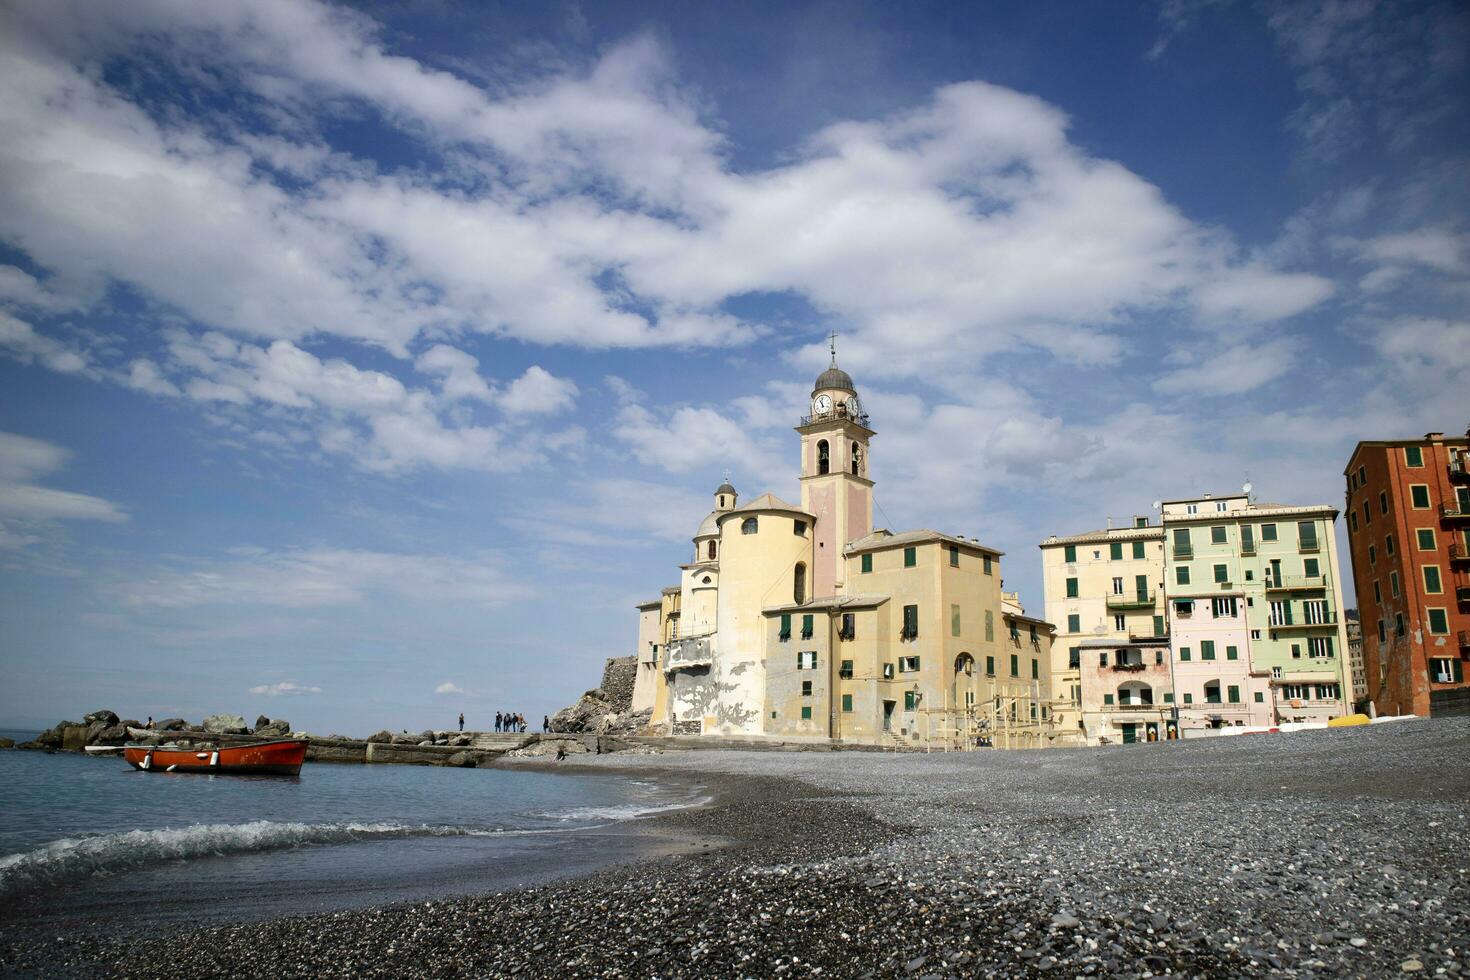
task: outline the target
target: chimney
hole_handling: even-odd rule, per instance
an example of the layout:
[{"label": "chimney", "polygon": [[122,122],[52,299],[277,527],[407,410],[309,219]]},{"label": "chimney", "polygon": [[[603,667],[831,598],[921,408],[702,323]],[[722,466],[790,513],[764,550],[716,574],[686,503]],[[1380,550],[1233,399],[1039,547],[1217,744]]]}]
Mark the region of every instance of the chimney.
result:
[{"label": "chimney", "polygon": [[1109,516],[1107,520],[1106,526],[1107,530],[1111,530],[1113,526],[1113,519]]},{"label": "chimney", "polygon": [[1430,432],[1425,434],[1425,439],[1432,442],[1435,441],[1442,441],[1445,435],[1441,432]]}]

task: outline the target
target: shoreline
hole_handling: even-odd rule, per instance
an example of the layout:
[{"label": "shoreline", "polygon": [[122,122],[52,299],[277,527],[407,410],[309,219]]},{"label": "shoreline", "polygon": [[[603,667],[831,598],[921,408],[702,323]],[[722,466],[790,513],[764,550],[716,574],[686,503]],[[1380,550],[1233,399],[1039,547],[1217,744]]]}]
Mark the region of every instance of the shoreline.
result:
[{"label": "shoreline", "polygon": [[[1463,853],[1425,848],[1426,833],[1462,841],[1470,831],[1470,719],[1446,719],[1346,731],[1054,752],[879,756],[724,752],[596,757],[569,763],[516,762],[505,767],[671,780],[704,787],[711,802],[634,821],[640,834],[722,836],[730,845],[681,856],[611,866],[583,877],[523,889],[198,930],[164,937],[144,949],[107,937],[60,936],[30,945],[0,941],[0,968],[6,972],[178,977],[269,972],[292,976],[763,976],[781,973],[835,976],[1202,976],[1465,975],[1459,944],[1470,931],[1470,878]],[[1441,762],[1432,774],[1417,763],[1429,755]]]}]

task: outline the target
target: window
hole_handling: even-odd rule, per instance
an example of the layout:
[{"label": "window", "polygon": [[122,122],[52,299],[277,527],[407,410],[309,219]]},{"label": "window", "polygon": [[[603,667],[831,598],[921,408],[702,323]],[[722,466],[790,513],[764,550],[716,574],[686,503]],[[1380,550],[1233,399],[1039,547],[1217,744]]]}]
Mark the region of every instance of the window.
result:
[{"label": "window", "polygon": [[1424,592],[1431,594],[1438,594],[1442,593],[1442,586],[1440,574],[1440,569],[1436,566],[1431,566],[1427,565],[1422,567],[1422,572],[1424,584]]},{"label": "window", "polygon": [[919,671],[920,667],[920,656],[899,657],[899,671],[906,673]]},{"label": "window", "polygon": [[1217,501],[1215,506],[1216,512],[1225,512],[1227,509],[1227,505],[1225,501]]},{"label": "window", "polygon": [[1281,692],[1284,699],[1291,700],[1305,700],[1308,696],[1308,685],[1302,684],[1286,684],[1281,686]]},{"label": "window", "polygon": [[1358,472],[1359,485],[1366,485],[1366,465],[1360,465]]},{"label": "window", "polygon": [[1399,579],[1397,571],[1390,571],[1390,591],[1392,596],[1396,598],[1400,595]]},{"label": "window", "polygon": [[1318,700],[1337,700],[1340,696],[1338,684],[1332,683],[1318,684],[1316,687]]},{"label": "window", "polygon": [[802,639],[811,639],[814,633],[814,614],[804,614],[802,618],[802,626],[800,635]]},{"label": "window", "polygon": [[884,680],[892,680],[895,676],[895,667],[893,663],[884,663],[882,666],[882,676]]},{"label": "window", "polygon": [[1273,626],[1292,625],[1291,612],[1291,606],[1289,600],[1272,600],[1270,604],[1269,625]]},{"label": "window", "polygon": [[1149,521],[1148,517],[1134,517],[1134,528],[1145,528],[1149,526]]},{"label": "window", "polygon": [[1409,446],[1404,448],[1406,467],[1419,468],[1423,467],[1423,460],[1421,447],[1416,446]]},{"label": "window", "polygon": [[1198,513],[1198,505],[1192,503],[1186,505],[1186,510],[1188,514],[1193,515]]},{"label": "window", "polygon": [[806,567],[804,563],[798,562],[795,566],[793,576],[793,597],[795,603],[800,604],[805,601]]},{"label": "window", "polygon": [[1386,515],[1389,513],[1389,503],[1387,491],[1380,491],[1379,497],[1378,497],[1381,514]]},{"label": "window", "polygon": [[1278,540],[1277,527],[1274,523],[1261,525],[1261,541],[1274,541]]},{"label": "window", "polygon": [[1211,600],[1213,618],[1234,618],[1238,612],[1238,606],[1237,597],[1230,596],[1226,597],[1216,597]]},{"label": "window", "polygon": [[1179,659],[1184,662],[1187,662],[1191,660],[1191,648],[1187,646],[1181,646],[1179,649]]},{"label": "window", "polygon": [[1379,619],[1377,626],[1378,638],[1380,644],[1386,643],[1387,639],[1386,632],[1386,623],[1383,619]]},{"label": "window", "polygon": [[1192,553],[1192,547],[1190,537],[1190,533],[1188,528],[1175,528],[1174,533],[1173,551],[1176,557],[1189,557]]},{"label": "window", "polygon": [[1132,559],[1145,559],[1145,544],[1141,541],[1134,541],[1132,544]]},{"label": "window", "polygon": [[798,670],[805,669],[817,669],[817,651],[802,651],[798,653]]},{"label": "window", "polygon": [[1123,595],[1123,577],[1112,577],[1112,595]]},{"label": "window", "polygon": [[1430,505],[1429,486],[1424,484],[1415,484],[1410,486],[1411,494],[1411,504],[1414,509],[1429,509]]},{"label": "window", "polygon": [[791,634],[791,614],[781,614],[780,619],[778,639],[782,642],[789,641]]},{"label": "window", "polygon": [[986,656],[986,676],[995,677],[995,660],[994,656]]},{"label": "window", "polygon": [[960,606],[957,604],[951,604],[951,628],[953,637],[959,637],[961,634],[961,617]]},{"label": "window", "polygon": [[1299,547],[1303,550],[1314,550],[1318,548],[1316,524],[1310,521],[1298,522]]},{"label": "window", "polygon": [[1445,608],[1432,608],[1426,609],[1428,628],[1428,633],[1436,635],[1444,635],[1449,633],[1448,625],[1447,612]]},{"label": "window", "polygon": [[1433,529],[1420,529],[1416,530],[1417,546],[1420,551],[1434,551],[1437,547],[1436,536]]},{"label": "window", "polygon": [[841,710],[844,712],[853,712],[853,695],[844,693],[841,698]]},{"label": "window", "polygon": [[1305,623],[1315,625],[1324,625],[1332,623],[1332,615],[1324,598],[1319,600],[1304,600],[1302,604]]},{"label": "window", "polygon": [[985,610],[985,639],[988,641],[994,641],[994,619],[992,610]]},{"label": "window", "polygon": [[918,638],[918,605],[905,605],[903,609],[903,622],[901,638],[911,640]]},{"label": "window", "polygon": [[805,521],[799,520],[795,520],[793,523],[793,532],[795,535],[804,537],[807,529],[807,525]]},{"label": "window", "polygon": [[841,660],[839,668],[839,678],[851,679],[854,671],[854,661],[850,660]]},{"label": "window", "polygon": [[903,557],[903,561],[904,567],[916,567],[916,547],[911,546],[904,548]]},{"label": "window", "polygon": [[1110,542],[1110,559],[1115,561],[1122,560],[1123,555],[1122,550],[1122,542]]},{"label": "window", "polygon": [[1013,653],[1010,657],[1010,673],[1012,677],[1019,677],[1019,656]]},{"label": "window", "polygon": [[1230,704],[1238,704],[1241,702],[1240,693],[1240,688],[1234,684],[1227,687],[1227,699]]},{"label": "window", "polygon": [[911,712],[916,710],[920,699],[917,691],[904,691],[904,710]]},{"label": "window", "polygon": [[989,555],[983,555],[982,558],[983,574],[988,575],[992,575],[992,557]]},{"label": "window", "polygon": [[860,569],[861,573],[871,573],[873,569],[873,555],[870,553],[861,554],[860,565]]},{"label": "window", "polygon": [[716,541],[710,540],[707,546],[707,556],[708,560],[714,560],[716,557]]},{"label": "window", "polygon": [[809,697],[812,693],[812,686],[813,682],[809,680],[805,681],[802,681],[801,688],[801,695]]},{"label": "window", "polygon": [[1122,632],[1126,630],[1126,618],[1124,614],[1114,614],[1114,631]]},{"label": "window", "polygon": [[1296,643],[1292,643],[1290,646],[1292,659],[1301,659],[1301,651],[1300,644]]},{"label": "window", "polygon": [[1306,558],[1303,563],[1304,575],[1309,578],[1317,577],[1320,573],[1319,563],[1318,559],[1312,558]]},{"label": "window", "polygon": [[1066,581],[1066,598],[1077,598],[1079,595],[1077,578],[1068,578]]},{"label": "window", "polygon": [[1365,525],[1372,523],[1372,514],[1369,502],[1365,499],[1362,504],[1362,511]]},{"label": "window", "polygon": [[860,445],[855,440],[850,447],[850,468],[852,475],[860,475],[860,467],[862,456],[862,450]]},{"label": "window", "polygon": [[802,706],[800,716],[802,720],[811,720],[812,716],[812,708],[809,706]]},{"label": "window", "polygon": [[1075,563],[1077,559],[1076,556],[1076,549],[1075,545],[1066,545],[1064,548],[1064,561],[1068,563]]},{"label": "window", "polygon": [[1406,633],[1406,629],[1404,617],[1402,613],[1396,613],[1394,618],[1395,622],[1395,635],[1402,638]]},{"label": "window", "polygon": [[1238,648],[1233,645],[1227,645],[1226,650],[1226,659],[1228,660],[1235,661],[1239,659]]},{"label": "window", "polygon": [[1350,530],[1355,533],[1358,531],[1357,513],[1350,511],[1348,515]]},{"label": "window", "polygon": [[1435,658],[1430,661],[1430,678],[1432,682],[1441,684],[1458,683],[1463,682],[1463,665],[1459,659]]},{"label": "window", "polygon": [[758,519],[753,516],[743,520],[741,526],[741,533],[747,535],[758,533]]},{"label": "window", "polygon": [[1211,542],[1214,544],[1224,544],[1227,540],[1227,530],[1225,526],[1212,526],[1210,530],[1211,534]]},{"label": "window", "polygon": [[851,640],[855,639],[855,613],[842,613],[841,625],[839,633],[839,639],[844,640]]},{"label": "window", "polygon": [[1067,631],[1074,634],[1080,632],[1080,614],[1069,614],[1067,618]]},{"label": "window", "polygon": [[1332,637],[1309,637],[1308,642],[1308,657],[1314,659],[1325,659],[1333,657]]},{"label": "window", "polygon": [[1271,667],[1271,677],[1274,679],[1280,679],[1282,676],[1282,668],[1278,666]]},{"label": "window", "polygon": [[1261,639],[1261,629],[1252,629],[1250,632],[1250,638],[1253,640],[1257,640]]},{"label": "window", "polygon": [[1031,662],[1031,678],[1035,680],[1039,679],[1039,660],[1033,658]]},{"label": "window", "polygon": [[1153,618],[1153,636],[1158,637],[1162,637],[1166,635],[1164,624],[1164,617],[1161,615],[1155,615]]},{"label": "window", "polygon": [[1215,660],[1216,658],[1214,641],[1210,640],[1202,640],[1200,643],[1201,661]]},{"label": "window", "polygon": [[1214,564],[1213,569],[1214,579],[1215,583],[1229,583],[1228,565],[1224,564]]},{"label": "window", "polygon": [[1393,536],[1391,533],[1385,535],[1385,554],[1392,557],[1395,553],[1395,545]]},{"label": "window", "polygon": [[1167,704],[1174,702],[1174,694],[1171,692],[1165,692],[1163,695],[1163,702]]},{"label": "window", "polygon": [[948,549],[949,553],[949,563],[951,567],[959,567],[960,561],[960,554],[958,545],[951,544]]},{"label": "window", "polygon": [[1253,698],[1254,702],[1259,704],[1264,703],[1264,695],[1262,691],[1253,692]]},{"label": "window", "polygon": [[1108,655],[1106,651],[1099,651],[1099,666],[1104,667],[1108,666]]},{"label": "window", "polygon": [[1186,691],[1183,695],[1183,703],[1187,705],[1192,704],[1192,693]]},{"label": "window", "polygon": [[1381,604],[1382,602],[1381,587],[1378,580],[1373,580],[1373,593],[1375,602]]},{"label": "window", "polygon": [[1104,693],[1104,705],[1112,705],[1114,702],[1114,695],[1111,693]]},{"label": "window", "polygon": [[1080,669],[1080,648],[1076,647],[1069,647],[1068,668],[1073,670]]},{"label": "window", "polygon": [[1194,604],[1192,600],[1176,600],[1175,605],[1175,609],[1176,615],[1180,618],[1192,618]]},{"label": "window", "polygon": [[1189,566],[1185,565],[1176,566],[1176,583],[1180,585],[1186,585],[1190,584],[1190,571]]},{"label": "window", "polygon": [[818,474],[827,474],[830,470],[830,454],[829,445],[826,440],[820,440],[817,445],[817,451],[818,459],[817,468]]},{"label": "window", "polygon": [[1256,550],[1254,536],[1254,527],[1251,525],[1242,525],[1240,529],[1241,535],[1241,554],[1254,554]]}]

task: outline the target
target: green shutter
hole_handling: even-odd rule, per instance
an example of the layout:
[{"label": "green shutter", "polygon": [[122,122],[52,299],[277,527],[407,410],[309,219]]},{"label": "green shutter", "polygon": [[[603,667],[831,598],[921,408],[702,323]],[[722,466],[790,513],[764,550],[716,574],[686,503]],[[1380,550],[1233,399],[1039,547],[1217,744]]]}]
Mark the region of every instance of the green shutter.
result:
[{"label": "green shutter", "polygon": [[1257,703],[1264,703],[1264,696],[1263,692],[1258,691],[1254,693],[1254,701]]},{"label": "green shutter", "polygon": [[1211,528],[1211,542],[1215,544],[1222,544],[1227,542],[1227,534],[1225,526],[1215,526]]},{"label": "green shutter", "polygon": [[861,573],[868,573],[872,572],[873,564],[872,559],[873,557],[871,553],[865,553],[861,555]]},{"label": "green shutter", "polygon": [[1067,627],[1069,633],[1080,633],[1080,614],[1068,614]]},{"label": "green shutter", "polygon": [[1240,703],[1240,690],[1238,686],[1232,685],[1228,687],[1228,699],[1229,703],[1236,704]]},{"label": "green shutter", "polygon": [[853,696],[850,694],[843,694],[842,696],[841,703],[842,711],[847,712],[851,712],[853,709]]},{"label": "green shutter", "polygon": [[916,567],[916,547],[906,547],[904,550],[904,567]]},{"label": "green shutter", "polygon": [[1452,661],[1453,671],[1453,681],[1456,683],[1463,683],[1464,678],[1463,671],[1463,664],[1461,660],[1457,659]]},{"label": "green shutter", "polygon": [[1437,594],[1442,593],[1442,585],[1440,575],[1439,568],[1435,566],[1423,566],[1423,576],[1426,593]]},{"label": "green shutter", "polygon": [[1238,660],[1238,647],[1231,645],[1227,645],[1226,650],[1226,654],[1227,660]]},{"label": "green shutter", "polygon": [[809,706],[803,706],[801,709],[801,720],[810,720],[812,717],[812,708]]},{"label": "green shutter", "polygon": [[1167,704],[1169,703],[1173,703],[1174,699],[1174,696],[1172,692],[1165,692],[1163,695],[1163,702]]},{"label": "green shutter", "polygon": [[986,575],[992,575],[992,559],[990,555],[982,555],[983,573]]},{"label": "green shutter", "polygon": [[1228,566],[1224,564],[1217,564],[1213,566],[1214,581],[1217,583],[1224,583],[1229,581]]},{"label": "green shutter", "polygon": [[1176,567],[1176,583],[1180,585],[1189,585],[1190,581],[1189,566],[1185,565],[1180,565]]},{"label": "green shutter", "polygon": [[1165,636],[1164,617],[1161,615],[1154,615],[1153,620],[1154,630],[1153,635],[1157,637]]},{"label": "green shutter", "polygon": [[1018,655],[1012,654],[1010,657],[1010,672],[1012,677],[1019,677],[1019,659]]},{"label": "green shutter", "polygon": [[1409,467],[1419,468],[1423,466],[1423,460],[1421,448],[1417,446],[1408,446],[1404,449],[1406,464]]},{"label": "green shutter", "polygon": [[1079,594],[1078,591],[1078,578],[1068,578],[1066,581],[1066,596],[1069,598],[1077,598]]},{"label": "green shutter", "polygon": [[1179,649],[1179,659],[1186,662],[1191,660],[1191,649],[1187,646],[1181,646]]},{"label": "green shutter", "polygon": [[1192,693],[1187,692],[1183,694],[1183,704],[1192,704]]},{"label": "green shutter", "polygon": [[1076,549],[1075,545],[1066,545],[1064,548],[1064,561],[1068,563],[1075,563],[1077,559],[1076,556]]},{"label": "green shutter", "polygon": [[1215,648],[1214,641],[1210,640],[1203,640],[1200,642],[1201,654],[1201,660],[1215,660]]},{"label": "green shutter", "polygon": [[1039,661],[1034,658],[1031,662],[1031,675],[1032,679],[1039,679]]},{"label": "green shutter", "polygon": [[1134,541],[1132,544],[1132,557],[1135,559],[1145,559],[1145,543],[1142,541]]},{"label": "green shutter", "polygon": [[780,632],[782,636],[789,636],[791,629],[791,614],[781,614],[780,619]]},{"label": "green shutter", "polygon": [[1440,608],[1433,608],[1428,610],[1428,616],[1429,632],[1433,634],[1440,635],[1448,633],[1448,625],[1446,611]]},{"label": "green shutter", "polygon": [[1114,695],[1110,693],[1104,693],[1104,704],[1110,705],[1114,703]]},{"label": "green shutter", "polygon": [[1112,542],[1110,545],[1110,560],[1122,560],[1122,542]]},{"label": "green shutter", "polygon": [[986,670],[987,676],[995,676],[995,660],[994,656],[986,656]]}]

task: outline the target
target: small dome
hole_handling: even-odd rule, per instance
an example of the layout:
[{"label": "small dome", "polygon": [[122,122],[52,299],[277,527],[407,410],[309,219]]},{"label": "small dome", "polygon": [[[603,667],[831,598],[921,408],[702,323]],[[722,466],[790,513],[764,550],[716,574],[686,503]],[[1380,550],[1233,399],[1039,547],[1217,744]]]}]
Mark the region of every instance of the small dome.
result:
[{"label": "small dome", "polygon": [[708,537],[716,537],[720,534],[718,520],[720,512],[716,511],[712,511],[701,523],[694,537],[697,539]]},{"label": "small dome", "polygon": [[719,486],[714,493],[717,495],[737,495],[737,492],[733,486],[727,481]]},{"label": "small dome", "polygon": [[835,389],[844,390],[856,394],[852,379],[846,372],[837,367],[835,362],[816,379],[813,392],[825,389]]}]

